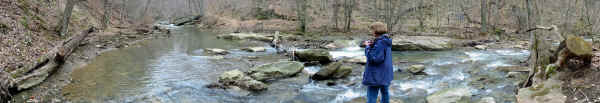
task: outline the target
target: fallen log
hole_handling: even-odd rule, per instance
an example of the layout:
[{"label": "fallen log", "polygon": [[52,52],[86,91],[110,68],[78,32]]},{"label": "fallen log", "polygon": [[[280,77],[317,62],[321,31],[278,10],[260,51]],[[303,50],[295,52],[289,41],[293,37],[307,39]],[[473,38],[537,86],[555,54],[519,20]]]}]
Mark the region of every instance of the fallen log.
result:
[{"label": "fallen log", "polygon": [[[6,73],[0,73],[0,78],[3,83],[0,87],[4,90],[0,90],[0,100],[4,101],[4,99],[9,100],[1,97],[10,97],[10,92],[17,92],[25,90],[37,85],[41,83],[45,80],[65,62],[65,59],[69,57],[72,53],[90,33],[94,32],[95,28],[90,28],[90,29],[83,31],[80,35],[76,35],[60,43],[60,45],[53,48],[49,52],[42,56],[35,62],[8,74]],[[10,75],[7,78],[6,75]]]},{"label": "fallen log", "polygon": [[186,24],[192,22],[196,20],[198,20],[204,16],[202,15],[197,15],[195,16],[185,17],[179,18],[173,21],[175,22],[171,23],[174,24],[177,26],[185,25]]},{"label": "fallen log", "polygon": [[15,80],[18,86],[17,85],[19,91],[29,88],[38,84],[42,82],[54,71],[65,62],[65,60],[79,45],[88,35],[94,31],[94,27],[84,31],[79,35],[77,35],[66,40],[59,46],[54,48],[41,59],[42,62],[38,64],[35,64],[34,68],[28,68],[26,74],[17,75],[17,78]]}]

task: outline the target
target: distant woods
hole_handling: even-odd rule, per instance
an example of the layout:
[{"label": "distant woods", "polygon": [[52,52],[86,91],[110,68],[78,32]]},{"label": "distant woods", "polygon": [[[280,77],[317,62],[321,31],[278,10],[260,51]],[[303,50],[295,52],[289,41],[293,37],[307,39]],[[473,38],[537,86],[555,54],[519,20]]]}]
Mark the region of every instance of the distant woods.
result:
[{"label": "distant woods", "polygon": [[[256,20],[279,19],[297,22],[297,30],[311,32],[336,31],[363,30],[362,26],[369,22],[379,21],[387,23],[389,29],[395,32],[413,32],[436,33],[443,35],[478,34],[481,32],[485,35],[500,36],[497,38],[503,38],[501,34],[521,34],[528,29],[528,19],[532,25],[557,25],[563,33],[578,34],[594,34],[599,32],[600,27],[596,26],[600,21],[598,18],[600,9],[600,5],[597,0],[530,0],[532,8],[531,12],[527,12],[527,7],[526,0],[205,0],[206,4],[212,4],[204,6],[207,13],[221,17],[226,17],[243,21],[250,20]],[[527,16],[532,13],[532,17]]]},{"label": "distant woods", "polygon": [[[242,21],[253,20],[270,20],[277,19],[295,22],[298,31],[311,32],[317,32],[367,30],[363,25],[376,21],[385,22],[390,30],[394,32],[406,32],[425,33],[454,36],[464,36],[464,34],[490,35],[502,38],[509,34],[522,34],[533,26],[538,25],[555,25],[560,28],[562,34],[588,35],[600,33],[600,26],[597,26],[600,21],[600,1],[594,0],[89,0],[85,1],[77,0],[71,0],[77,2],[88,2],[87,7],[105,10],[97,13],[103,22],[100,27],[105,28],[106,24],[129,22],[136,24],[149,24],[158,21],[166,21],[188,16],[209,15]],[[65,23],[69,17],[69,9],[65,8],[63,27],[68,27]],[[546,33],[546,31],[537,31],[533,33]],[[60,30],[62,35],[67,30]],[[66,5],[70,2],[59,2]],[[70,0],[58,0],[62,1],[72,1]]]},{"label": "distant woods", "polygon": [[57,30],[61,36],[67,34],[69,29],[69,24],[71,20],[74,7],[79,9],[84,8],[91,10],[89,13],[98,17],[97,19],[101,21],[98,25],[94,25],[101,29],[109,28],[112,26],[127,26],[121,24],[132,24],[140,26],[147,25],[154,23],[157,21],[168,20],[178,17],[190,16],[195,15],[200,15],[204,14],[205,0],[54,0],[58,3],[58,7],[62,8],[62,18]]}]

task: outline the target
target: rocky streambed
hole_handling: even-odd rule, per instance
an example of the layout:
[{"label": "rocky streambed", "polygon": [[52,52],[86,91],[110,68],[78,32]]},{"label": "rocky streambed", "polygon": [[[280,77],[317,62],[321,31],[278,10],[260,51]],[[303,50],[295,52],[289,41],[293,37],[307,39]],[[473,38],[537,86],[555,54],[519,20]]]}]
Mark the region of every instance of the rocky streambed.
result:
[{"label": "rocky streambed", "polygon": [[[284,45],[287,50],[296,49],[296,57],[290,58],[294,55],[277,54],[277,49],[272,47],[268,39],[273,39],[271,35],[257,35],[242,38],[224,37],[217,39],[217,34],[208,32],[201,32],[194,28],[183,27],[172,30],[172,38],[145,41],[129,47],[103,53],[87,65],[74,70],[72,74],[72,83],[63,88],[62,92],[68,101],[75,102],[183,102],[210,103],[271,103],[275,102],[296,103],[340,103],[344,102],[357,103],[363,102],[366,95],[365,86],[361,85],[363,67],[364,62],[363,49],[356,45],[364,38],[359,36],[343,37],[322,37],[343,40],[316,45],[317,48],[330,48],[324,49],[305,48],[315,44],[308,44],[308,46]],[[444,50],[442,51],[393,51],[395,77],[390,88],[393,101],[406,103],[467,102],[492,101],[502,103],[516,102],[515,93],[520,80],[526,76],[526,72],[521,72],[519,61],[526,59],[529,51],[517,49],[487,49],[483,50],[469,49],[453,49],[449,46],[437,46],[440,48],[429,48],[419,45],[415,46],[406,42],[397,41],[398,45],[412,45],[406,49],[423,50]],[[437,45],[433,39],[424,39],[429,41],[412,43],[417,44]],[[296,39],[302,42],[301,37],[283,37],[287,39]],[[225,40],[231,38],[236,40]]]}]

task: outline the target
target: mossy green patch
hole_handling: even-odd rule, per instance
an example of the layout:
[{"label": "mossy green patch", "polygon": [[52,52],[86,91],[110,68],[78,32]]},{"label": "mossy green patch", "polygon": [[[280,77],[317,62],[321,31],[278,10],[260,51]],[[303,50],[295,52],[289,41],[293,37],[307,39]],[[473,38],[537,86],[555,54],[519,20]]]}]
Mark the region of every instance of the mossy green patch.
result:
[{"label": "mossy green patch", "polygon": [[7,33],[8,29],[9,29],[8,25],[4,24],[5,23],[0,23],[0,33]]},{"label": "mossy green patch", "polygon": [[21,25],[25,27],[25,29],[29,30],[29,25],[28,18],[26,16],[22,16],[22,19],[20,20],[19,21]]}]

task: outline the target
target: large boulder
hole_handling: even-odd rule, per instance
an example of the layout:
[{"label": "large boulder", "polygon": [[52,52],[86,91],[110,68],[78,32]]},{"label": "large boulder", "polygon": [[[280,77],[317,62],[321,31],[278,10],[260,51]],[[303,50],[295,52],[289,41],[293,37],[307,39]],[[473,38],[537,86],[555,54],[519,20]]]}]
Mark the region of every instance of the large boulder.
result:
[{"label": "large boulder", "polygon": [[352,70],[352,67],[347,65],[343,65],[343,63],[341,62],[334,62],[336,63],[331,63],[323,68],[321,69],[311,77],[311,79],[316,80],[322,80],[333,79],[337,79],[346,77],[351,74]]},{"label": "large boulder", "polygon": [[248,72],[249,76],[253,78],[260,81],[264,81],[277,79],[294,76],[295,75],[303,71],[304,66],[303,64],[299,62],[287,61],[281,61],[283,62],[278,62],[266,64],[251,68]]},{"label": "large boulder", "polygon": [[562,92],[560,87],[561,83],[561,81],[553,79],[548,79],[550,80],[545,81],[541,84],[532,86],[527,88],[522,88],[518,90],[518,95],[516,96],[517,100],[518,103],[565,103],[567,98]]},{"label": "large boulder", "polygon": [[392,42],[392,50],[395,51],[432,51],[445,50],[453,48],[455,45],[455,40],[450,38],[444,37],[440,37],[420,36],[394,36]]},{"label": "large boulder", "polygon": [[333,58],[330,54],[328,50],[322,49],[309,49],[305,50],[297,51],[296,50],[295,55],[298,59],[298,60],[302,62],[306,62],[317,61],[322,64],[326,64],[332,62]]},{"label": "large boulder", "polygon": [[253,91],[258,91],[265,90],[267,89],[267,85],[260,81],[254,80],[256,79],[251,78],[244,73],[238,70],[230,70],[232,71],[228,71],[222,74],[218,77],[218,82],[226,86],[235,86]]},{"label": "large boulder", "polygon": [[271,42],[273,39],[272,37],[264,36],[266,35],[261,35],[254,33],[231,33],[229,34],[222,34],[217,36],[217,38],[225,39],[230,40],[240,40],[249,39],[263,41],[267,42]]},{"label": "large boulder", "polygon": [[429,96],[426,98],[428,103],[469,103],[471,99],[471,95],[472,95],[469,89],[467,88],[448,88],[450,89],[445,89],[434,93]]}]

